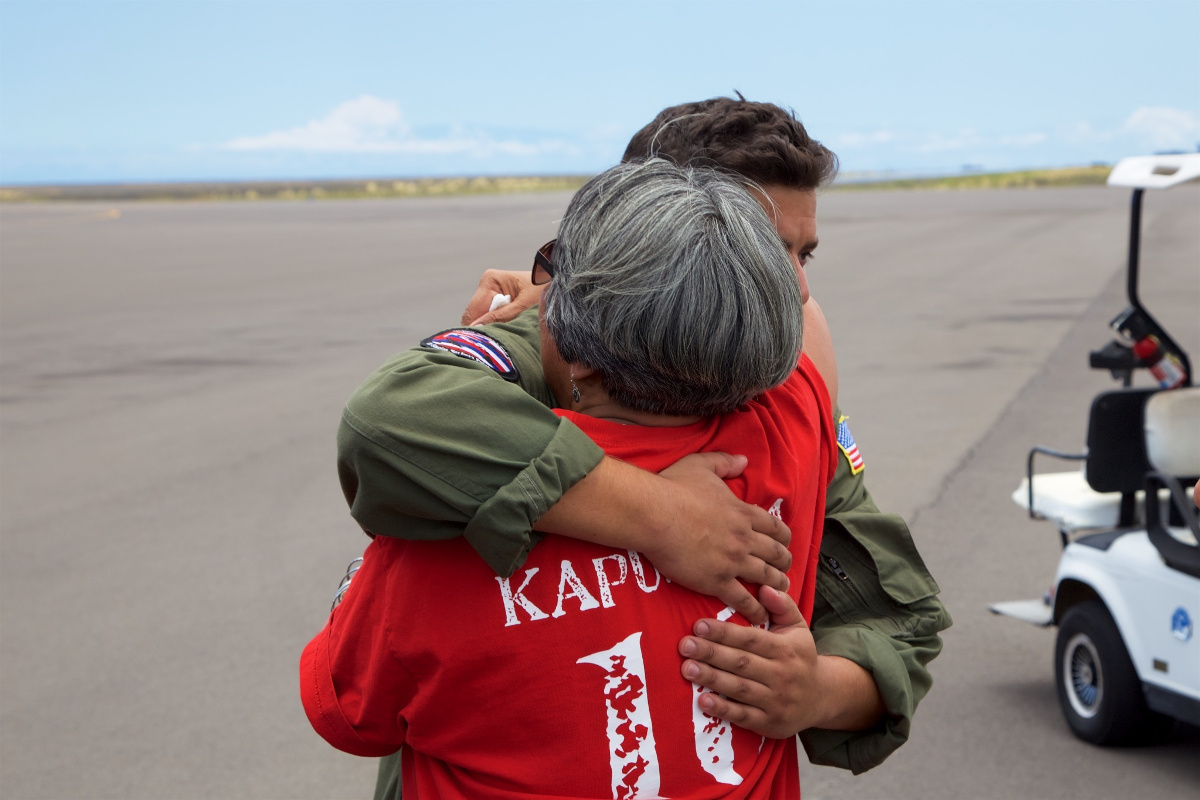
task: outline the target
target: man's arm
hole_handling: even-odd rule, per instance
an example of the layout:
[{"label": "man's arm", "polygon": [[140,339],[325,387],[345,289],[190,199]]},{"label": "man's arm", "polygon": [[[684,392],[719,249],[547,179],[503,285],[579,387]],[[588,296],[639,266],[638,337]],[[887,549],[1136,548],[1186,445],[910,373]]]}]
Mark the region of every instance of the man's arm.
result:
[{"label": "man's arm", "polygon": [[438,348],[421,347],[399,354],[369,377],[347,402],[338,431],[338,474],[351,514],[368,533],[416,540],[453,538],[463,534],[497,573],[507,576],[521,564],[535,541],[532,524],[568,489],[598,465],[604,453],[580,429],[550,411],[551,396],[541,377],[536,317],[529,315],[493,331],[494,338],[503,346],[514,367],[507,377],[480,363]]},{"label": "man's arm", "polygon": [[539,530],[644,553],[661,573],[694,591],[716,597],[752,621],[765,621],[767,612],[738,579],[786,590],[789,581],[784,574],[793,558],[786,545],[792,535],[784,523],[761,508],[739,502],[713,502],[713,497],[726,501],[733,496],[723,479],[736,477],[746,467],[746,457],[704,452],[686,457],[657,475],[607,457],[538,521]]},{"label": "man's arm", "polygon": [[678,650],[685,659],[680,669],[686,679],[712,690],[697,699],[707,713],[771,738],[785,738],[812,727],[842,730],[868,729],[881,719],[885,708],[871,674],[850,661],[835,656],[819,655],[812,635],[792,597],[763,586],[759,597],[771,615],[772,627],[767,630],[708,619],[698,620],[693,629],[695,635],[682,638]]},{"label": "man's arm", "polygon": [[688,588],[718,597],[752,619],[765,619],[766,613],[736,578],[785,588],[790,531],[767,512],[741,502],[720,479],[740,472],[739,460],[718,454],[691,456],[657,476],[608,458],[574,425],[549,411],[550,394],[541,377],[537,318],[530,311],[510,324],[489,326],[486,332],[504,347],[515,368],[507,378],[487,366],[438,349],[419,348],[397,356],[369,378],[347,403],[338,435],[338,474],[353,516],[369,533],[409,539],[443,539],[463,535],[495,571],[507,577],[520,565],[537,539],[533,527],[645,552],[664,575]]},{"label": "man's arm", "polygon": [[800,730],[800,738],[813,763],[850,769],[857,774],[879,765],[907,740],[915,708],[932,686],[928,664],[942,649],[939,633],[951,625],[950,615],[936,596],[939,590],[916,549],[903,518],[878,511],[865,486],[862,469],[850,466],[856,450],[840,453],[837,473],[827,492],[826,514],[811,631],[797,624],[760,631],[709,621],[680,643],[680,651],[699,670],[684,676],[730,697],[729,701],[710,699],[713,714],[768,735]]},{"label": "man's arm", "polygon": [[906,523],[899,515],[880,512],[866,488],[863,470],[854,471],[844,453],[828,492],[815,607],[811,626],[819,654],[844,658],[872,674],[886,710],[881,722],[868,729],[850,733],[829,728],[804,730],[800,737],[813,763],[848,768],[857,774],[876,766],[907,741],[916,707],[933,685],[928,665],[942,650],[941,632],[953,624],[950,615],[937,596],[940,590],[916,548]]},{"label": "man's arm", "polygon": [[[482,277],[461,318],[461,324],[469,326],[478,326],[492,323],[512,321],[525,311],[538,305],[546,285],[533,285],[530,270],[511,271],[487,269]],[[510,298],[508,303],[492,308],[494,299],[501,295]]]}]

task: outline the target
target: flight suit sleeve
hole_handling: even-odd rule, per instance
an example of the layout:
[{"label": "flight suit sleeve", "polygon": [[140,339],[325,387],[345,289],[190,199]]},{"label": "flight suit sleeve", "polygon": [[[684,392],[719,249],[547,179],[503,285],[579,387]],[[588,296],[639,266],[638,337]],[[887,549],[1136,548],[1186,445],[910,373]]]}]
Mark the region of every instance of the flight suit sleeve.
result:
[{"label": "flight suit sleeve", "polygon": [[604,452],[573,424],[550,411],[553,399],[541,373],[537,311],[529,310],[512,322],[479,328],[503,346],[514,364],[514,374],[507,377],[486,365],[436,348],[418,347],[393,357],[354,392],[344,409],[338,433],[338,475],[353,517],[368,533],[414,540],[449,539],[462,534],[498,575],[509,576],[522,563],[538,538],[531,528],[550,506],[600,462]]},{"label": "flight suit sleeve", "polygon": [[858,774],[879,765],[908,739],[915,707],[931,688],[932,678],[927,664],[942,651],[940,632],[951,625],[951,617],[937,596],[939,589],[916,548],[906,523],[900,516],[879,511],[865,486],[862,460],[852,439],[842,437],[845,418],[837,409],[834,416],[839,422],[839,444],[849,444],[840,453],[836,475],[827,492],[826,514],[819,560],[817,592],[811,627],[819,654],[843,657],[871,672],[885,704],[885,717],[875,728],[856,732],[811,729],[799,735],[812,763],[849,769]]},{"label": "flight suit sleeve", "polygon": [[373,796],[374,800],[401,800],[402,796],[401,771],[401,753],[397,752],[380,759],[375,790]]}]

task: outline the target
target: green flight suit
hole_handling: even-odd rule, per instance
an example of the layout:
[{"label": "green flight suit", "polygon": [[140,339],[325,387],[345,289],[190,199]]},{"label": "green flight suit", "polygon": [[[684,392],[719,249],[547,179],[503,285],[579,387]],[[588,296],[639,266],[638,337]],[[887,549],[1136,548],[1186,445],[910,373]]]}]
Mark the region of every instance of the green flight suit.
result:
[{"label": "green flight suit", "polygon": [[[353,517],[370,533],[416,540],[447,539],[463,535],[498,575],[510,576],[541,537],[532,525],[568,489],[598,464],[604,452],[574,425],[549,411],[555,401],[542,376],[536,310],[527,311],[511,323],[489,325],[484,330],[507,349],[518,374],[511,382],[486,365],[439,350],[421,347],[396,355],[368,379],[347,402],[338,433],[338,474]],[[857,732],[809,730],[799,734],[811,761],[861,772],[875,767],[907,740],[915,707],[932,685],[927,665],[942,649],[939,632],[950,626],[950,616],[936,596],[939,589],[920,556],[901,516],[879,512],[864,485],[862,470],[852,475],[847,458],[839,457],[839,466],[828,492],[816,599],[811,628],[819,653],[847,658],[872,673],[886,707],[885,719],[873,729]],[[383,760],[377,797],[398,797],[397,756]]]}]

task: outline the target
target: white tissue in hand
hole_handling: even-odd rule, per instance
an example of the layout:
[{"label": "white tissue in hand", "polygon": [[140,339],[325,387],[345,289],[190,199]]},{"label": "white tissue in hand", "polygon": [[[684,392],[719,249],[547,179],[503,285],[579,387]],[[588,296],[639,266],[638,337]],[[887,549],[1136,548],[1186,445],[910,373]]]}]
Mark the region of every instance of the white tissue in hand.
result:
[{"label": "white tissue in hand", "polygon": [[489,308],[489,313],[511,302],[511,296],[504,294],[495,294]]}]

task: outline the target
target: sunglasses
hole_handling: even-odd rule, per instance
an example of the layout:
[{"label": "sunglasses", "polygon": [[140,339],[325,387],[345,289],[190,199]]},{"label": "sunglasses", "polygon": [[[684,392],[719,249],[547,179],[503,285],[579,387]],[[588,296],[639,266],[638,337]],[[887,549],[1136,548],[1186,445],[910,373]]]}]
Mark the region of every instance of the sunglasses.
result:
[{"label": "sunglasses", "polygon": [[535,253],[531,276],[531,280],[534,285],[540,285],[548,283],[554,277],[554,266],[552,260],[553,251],[556,240],[552,239],[540,247]]}]

